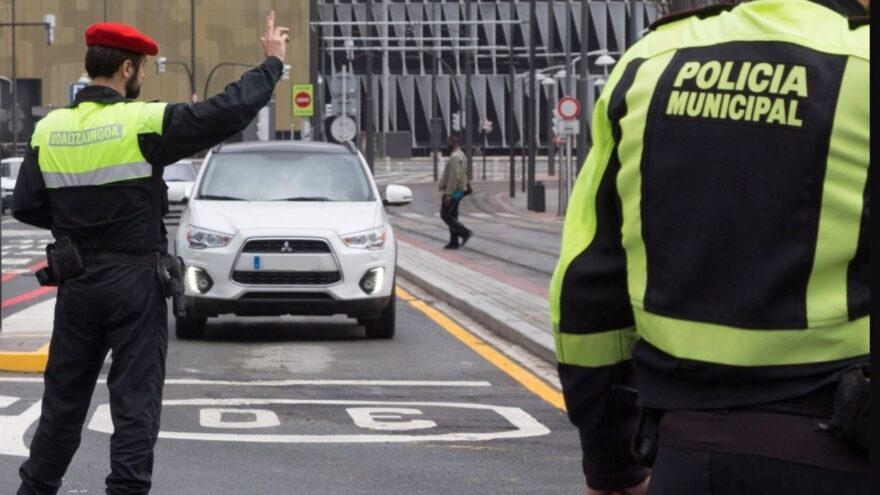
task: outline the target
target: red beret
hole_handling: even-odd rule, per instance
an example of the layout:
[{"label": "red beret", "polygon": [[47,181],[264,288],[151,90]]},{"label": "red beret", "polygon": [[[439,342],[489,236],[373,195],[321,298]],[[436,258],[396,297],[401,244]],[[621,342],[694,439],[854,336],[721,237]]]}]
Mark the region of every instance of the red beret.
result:
[{"label": "red beret", "polygon": [[158,46],[153,39],[128,25],[119,23],[97,23],[90,26],[85,33],[85,37],[87,46],[92,46],[96,45],[116,48],[147,55],[154,56],[158,53]]}]

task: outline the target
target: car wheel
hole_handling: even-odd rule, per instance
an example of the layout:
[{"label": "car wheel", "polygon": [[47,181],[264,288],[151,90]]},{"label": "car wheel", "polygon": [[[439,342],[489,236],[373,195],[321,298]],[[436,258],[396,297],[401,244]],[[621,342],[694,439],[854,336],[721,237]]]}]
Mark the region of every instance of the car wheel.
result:
[{"label": "car wheel", "polygon": [[366,336],[369,339],[389,339],[394,338],[396,321],[396,299],[392,290],[392,296],[388,304],[383,310],[378,318],[372,319],[358,319],[363,321],[365,326]]},{"label": "car wheel", "polygon": [[176,336],[180,339],[193,339],[202,338],[204,335],[204,328],[208,318],[196,318],[175,316],[175,330]]}]

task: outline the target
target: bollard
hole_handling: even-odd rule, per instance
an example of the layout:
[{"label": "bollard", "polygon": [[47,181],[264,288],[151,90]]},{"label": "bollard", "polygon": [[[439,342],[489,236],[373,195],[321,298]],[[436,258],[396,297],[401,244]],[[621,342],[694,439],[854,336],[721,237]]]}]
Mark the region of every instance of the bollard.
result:
[{"label": "bollard", "polygon": [[539,212],[546,212],[545,187],[542,182],[539,181],[535,183],[533,192],[534,210],[532,211]]}]

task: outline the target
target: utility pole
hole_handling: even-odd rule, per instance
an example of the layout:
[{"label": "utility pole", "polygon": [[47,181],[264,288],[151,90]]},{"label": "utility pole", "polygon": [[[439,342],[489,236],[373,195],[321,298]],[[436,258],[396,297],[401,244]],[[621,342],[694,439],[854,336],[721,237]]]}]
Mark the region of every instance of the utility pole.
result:
[{"label": "utility pole", "polygon": [[[512,199],[516,194],[515,179],[516,181],[516,162],[514,142],[515,100],[515,64],[513,48],[513,40],[515,33],[515,25],[510,27],[511,39],[507,40],[509,45],[509,96],[507,104],[507,138],[509,150],[509,195]],[[512,0],[509,4],[511,11],[511,20],[515,20],[515,6]]]},{"label": "utility pole", "polygon": [[11,46],[12,50],[12,96],[11,109],[12,131],[13,141],[12,156],[17,156],[18,138],[17,113],[17,77],[16,54],[16,0],[12,0],[12,24],[11,28],[12,38]]},{"label": "utility pole", "polygon": [[[440,62],[439,40],[442,33],[442,24],[432,24],[432,31],[435,50],[432,63],[431,100],[431,142],[433,161],[433,179],[436,183],[439,178],[439,153],[442,131],[440,121],[440,115],[438,107],[437,86],[437,79],[439,74]],[[433,17],[432,21],[436,23],[440,20],[438,7],[440,2],[435,1],[433,4]]]},{"label": "utility pole", "polygon": [[[474,115],[472,86],[472,76],[474,60],[474,54],[471,50],[471,44],[464,52],[465,60],[465,111],[462,126],[465,132],[465,142],[467,161],[467,176],[469,180],[473,180],[473,139]],[[464,4],[465,12],[465,21],[463,25],[465,35],[465,39],[470,39],[472,29],[474,29],[469,22],[472,16],[472,2],[469,0],[465,0]]]},{"label": "utility pole", "polygon": [[[372,46],[368,46],[366,57],[366,69],[365,73],[366,81],[366,95],[365,99],[366,107],[366,147],[367,161],[370,171],[373,172],[374,168],[374,138],[373,134],[374,130],[373,122],[374,114],[373,87],[373,67]],[[366,0],[366,14],[365,37],[371,37],[370,28],[373,18],[373,4],[372,0]],[[368,40],[367,44],[372,45]]]},{"label": "utility pole", "polygon": [[[535,175],[538,119],[534,108],[536,103],[532,102],[527,110],[527,125],[529,141],[527,181],[526,189],[527,197],[527,209],[533,212],[535,208],[534,197]],[[536,0],[530,0],[529,39],[529,88],[532,92],[532,96],[537,102],[536,79],[536,63],[535,59],[537,30],[537,18],[536,20],[537,9]]]},{"label": "utility pole", "polygon": [[[548,53],[547,62],[548,67],[553,65],[553,59],[551,54],[555,53],[555,41],[556,29],[555,4],[554,0],[549,0],[549,9],[548,40],[545,44]],[[548,174],[551,176],[555,175],[555,145],[552,138],[554,134],[554,129],[552,128],[553,106],[555,106],[555,101],[548,105],[548,144],[547,148],[548,170]]]},{"label": "utility pole", "polygon": [[582,106],[582,111],[579,119],[581,132],[577,135],[577,149],[576,168],[578,172],[586,158],[589,136],[589,128],[588,123],[591,116],[587,110],[591,107],[584,105],[589,97],[588,92],[592,91],[589,80],[589,69],[588,56],[589,46],[590,4],[586,2],[581,2],[581,30],[580,57],[579,61],[580,65],[580,80],[578,86],[578,99]]},{"label": "utility pole", "polygon": [[[319,49],[319,33],[322,28],[313,24],[318,20],[318,0],[309,0],[309,15],[310,19],[309,42],[310,49],[309,64],[309,80],[313,83],[315,97],[321,95],[322,91],[322,85],[318,83],[319,79],[319,59],[321,51]],[[323,104],[322,98],[316,97],[315,111],[310,119],[312,130],[312,139],[316,141],[320,141],[321,121],[320,117],[323,112],[322,104]]]},{"label": "utility pole", "polygon": [[[192,87],[196,88],[197,79],[196,78],[197,71],[196,64],[196,47],[195,18],[195,0],[191,0],[191,62],[190,66],[192,70]],[[194,104],[198,97],[195,93],[195,89],[193,89],[193,93],[191,96],[191,100]],[[207,95],[203,95],[203,97],[207,97]]]}]

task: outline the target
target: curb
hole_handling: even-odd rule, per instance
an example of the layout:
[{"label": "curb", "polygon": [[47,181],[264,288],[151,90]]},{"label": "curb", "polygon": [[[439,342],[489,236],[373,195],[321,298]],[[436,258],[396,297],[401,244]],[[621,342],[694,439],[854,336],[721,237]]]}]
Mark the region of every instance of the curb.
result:
[{"label": "curb", "polygon": [[38,373],[44,372],[47,364],[49,344],[47,344],[35,352],[0,352],[0,371],[15,372]]},{"label": "curb", "polygon": [[491,311],[486,308],[480,307],[449,291],[439,287],[419,274],[417,270],[412,270],[399,260],[397,270],[403,277],[431,295],[440,299],[500,336],[514,343],[521,345],[545,361],[551,364],[557,364],[553,337],[528,323],[517,319],[503,319],[494,314],[501,311]]}]

